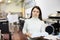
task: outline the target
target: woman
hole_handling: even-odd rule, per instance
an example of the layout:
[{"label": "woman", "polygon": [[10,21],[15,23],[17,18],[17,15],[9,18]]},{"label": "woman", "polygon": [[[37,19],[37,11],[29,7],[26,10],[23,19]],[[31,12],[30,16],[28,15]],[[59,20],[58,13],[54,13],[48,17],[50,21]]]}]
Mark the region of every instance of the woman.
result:
[{"label": "woman", "polygon": [[[43,33],[45,33],[48,34],[45,32],[45,25],[44,22],[42,21],[42,14],[41,14],[41,9],[38,6],[35,6],[32,8],[32,10],[31,10],[31,16],[30,16],[30,19],[25,20],[24,27],[23,27],[23,32],[24,34],[27,35],[28,38],[29,38],[29,40],[37,40],[32,38],[32,37],[34,37],[34,35],[37,35],[38,38],[40,35],[37,34],[41,34],[41,36],[44,36],[44,34]],[[42,35],[43,34],[43,35]]]}]

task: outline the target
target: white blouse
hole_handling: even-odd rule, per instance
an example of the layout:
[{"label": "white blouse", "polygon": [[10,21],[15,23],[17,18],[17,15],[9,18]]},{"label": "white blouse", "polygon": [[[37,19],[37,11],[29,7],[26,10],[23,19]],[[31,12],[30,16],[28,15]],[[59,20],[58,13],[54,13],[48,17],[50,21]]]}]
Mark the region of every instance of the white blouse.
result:
[{"label": "white blouse", "polygon": [[45,26],[44,22],[37,18],[32,18],[30,19],[26,19],[24,24],[23,31],[24,35],[26,33],[34,34],[35,33],[40,33],[45,32],[45,30],[46,24]]}]

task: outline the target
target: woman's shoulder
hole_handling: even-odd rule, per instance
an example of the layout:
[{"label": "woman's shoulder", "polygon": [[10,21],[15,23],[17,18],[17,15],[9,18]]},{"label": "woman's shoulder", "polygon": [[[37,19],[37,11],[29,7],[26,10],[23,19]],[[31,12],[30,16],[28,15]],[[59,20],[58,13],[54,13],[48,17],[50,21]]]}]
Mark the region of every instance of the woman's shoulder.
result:
[{"label": "woman's shoulder", "polygon": [[25,22],[27,22],[31,20],[32,19],[25,19]]},{"label": "woman's shoulder", "polygon": [[30,19],[25,19],[25,23],[30,23]]},{"label": "woman's shoulder", "polygon": [[44,23],[44,21],[39,19],[40,22],[43,23]]}]

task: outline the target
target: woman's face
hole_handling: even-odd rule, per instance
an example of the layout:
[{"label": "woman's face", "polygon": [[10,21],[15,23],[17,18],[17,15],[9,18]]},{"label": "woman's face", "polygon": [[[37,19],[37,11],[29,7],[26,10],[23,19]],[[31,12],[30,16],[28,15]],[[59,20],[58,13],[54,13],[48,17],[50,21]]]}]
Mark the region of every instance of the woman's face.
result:
[{"label": "woman's face", "polygon": [[36,8],[34,8],[32,12],[32,17],[36,17],[35,18],[37,17],[38,19],[39,14],[39,10]]}]

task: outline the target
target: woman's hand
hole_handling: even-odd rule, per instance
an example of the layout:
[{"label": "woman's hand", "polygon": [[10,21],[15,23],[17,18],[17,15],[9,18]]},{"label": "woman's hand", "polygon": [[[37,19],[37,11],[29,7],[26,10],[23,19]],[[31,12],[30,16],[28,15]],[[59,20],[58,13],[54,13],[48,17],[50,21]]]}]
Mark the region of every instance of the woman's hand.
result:
[{"label": "woman's hand", "polygon": [[31,37],[31,34],[29,33],[24,34],[28,37]]}]

